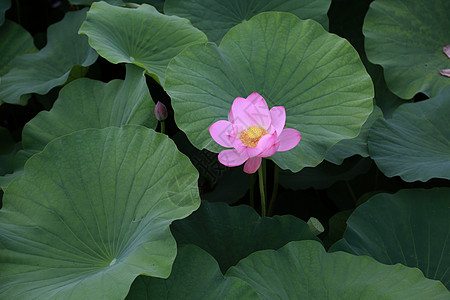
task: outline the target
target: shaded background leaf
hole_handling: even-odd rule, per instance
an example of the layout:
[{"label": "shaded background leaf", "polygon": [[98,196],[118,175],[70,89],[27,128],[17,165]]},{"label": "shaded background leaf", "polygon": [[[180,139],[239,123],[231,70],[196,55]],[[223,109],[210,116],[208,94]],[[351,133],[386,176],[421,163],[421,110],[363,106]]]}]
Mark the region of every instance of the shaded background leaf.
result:
[{"label": "shaded background leaf", "polygon": [[245,280],[254,288],[262,299],[289,299],[292,294],[298,299],[447,299],[449,294],[441,282],[425,278],[419,270],[406,267],[400,264],[392,266],[382,264],[369,257],[352,255],[344,252],[326,253],[321,244],[315,241],[294,241],[278,250],[267,250],[259,251],[242,260],[238,265],[229,269],[225,276],[233,276]]},{"label": "shaded background leaf", "polygon": [[178,243],[185,244],[195,244],[213,256],[217,261],[223,273],[224,272],[243,258],[258,250],[267,249],[277,249],[294,240],[302,240],[306,239],[319,240],[309,229],[308,225],[303,221],[293,216],[287,215],[261,218],[254,209],[248,206],[243,206],[231,207],[224,203],[210,203],[206,201],[202,201],[201,207],[187,219],[174,222],[171,228],[172,232]]},{"label": "shaded background leaf", "polygon": [[443,46],[449,44],[448,28],[450,28],[450,19],[448,14],[450,7],[450,1],[432,0],[425,1],[419,0],[401,0],[397,1],[381,0],[375,0],[371,4],[364,21],[363,31],[365,36],[365,47],[368,58],[371,62],[382,66],[387,84],[391,91],[403,99],[411,99],[416,93],[421,92],[430,97],[436,96],[444,87],[450,85],[450,79],[439,74],[438,70],[450,68],[450,60],[442,52]]},{"label": "shaded background leaf", "polygon": [[9,9],[11,5],[11,1],[9,0],[1,0],[0,3],[0,26],[4,23],[5,19],[5,12]]},{"label": "shaded background leaf", "polygon": [[180,131],[172,137],[172,138],[181,152],[188,156],[193,164],[199,172],[199,189],[202,200],[206,200],[212,202],[225,202],[229,204],[237,203],[249,190],[250,175],[244,172],[239,167],[233,168],[228,168],[221,164],[218,159],[217,154],[204,149],[199,150],[193,146],[183,132]]},{"label": "shaded background leaf", "polygon": [[244,281],[235,277],[224,277],[221,272],[217,263],[207,252],[194,245],[186,245],[178,248],[177,256],[175,260],[171,274],[168,279],[162,279],[145,276],[139,276],[133,283],[126,299],[130,300],[165,299],[169,300],[190,299],[195,300],[204,299],[231,300],[240,299],[244,300],[249,299],[253,300],[259,298],[255,291]]},{"label": "shaded background leaf", "polygon": [[97,53],[88,45],[86,36],[79,36],[77,32],[79,27],[86,17],[86,10],[69,12],[65,15],[63,20],[48,27],[47,41],[47,45],[37,53],[23,55],[14,59],[10,66],[10,71],[1,78],[0,87],[0,99],[6,102],[16,104],[25,104],[26,98],[23,96],[30,93],[47,94],[52,88],[65,83],[73,66],[77,65],[88,66],[94,63],[97,58]]},{"label": "shaded background leaf", "polygon": [[175,15],[189,19],[193,25],[201,30],[207,35],[209,40],[218,44],[226,33],[233,27],[252,18],[259,13],[269,11],[279,11],[292,13],[302,19],[312,19],[320,23],[327,30],[328,24],[327,12],[332,0],[317,0],[313,1],[303,0],[260,0],[256,1],[246,0],[193,0],[189,1],[177,0],[166,0],[164,6],[165,13],[171,15]]},{"label": "shaded background leaf", "polygon": [[[3,53],[0,57],[0,77],[4,75],[8,72],[10,68],[11,62],[14,58],[23,54],[34,53],[38,51],[34,45],[32,36],[24,29],[19,25],[11,21],[7,20],[0,28],[0,53]],[[0,80],[1,83],[1,77]]]},{"label": "shaded background leaf", "polygon": [[343,163],[344,159],[348,158],[354,155],[358,155],[364,157],[369,157],[367,142],[369,130],[377,119],[383,117],[383,114],[381,110],[378,106],[374,105],[374,109],[365,123],[364,123],[358,136],[352,139],[347,140],[343,140],[334,145],[327,153],[325,159],[328,161],[339,165]]},{"label": "shaded background leaf", "polygon": [[400,263],[407,266],[419,268],[426,277],[442,281],[449,289],[450,285],[450,229],[450,188],[434,188],[429,190],[421,189],[414,189],[402,190],[394,194],[379,194],[374,196],[355,210],[347,221],[347,228],[342,239],[332,246],[330,251],[344,251],[358,255],[368,255],[385,264],[395,264]]},{"label": "shaded background leaf", "polygon": [[391,92],[388,88],[384,79],[383,70],[381,66],[373,64],[367,60],[364,45],[364,36],[362,30],[364,19],[370,4],[374,0],[333,0],[328,13],[330,24],[330,32],[338,35],[348,40],[357,51],[360,57],[372,79],[375,89],[375,103],[382,109],[384,116],[390,116],[394,109],[405,102]]},{"label": "shaded background leaf", "polygon": [[[91,5],[92,3],[100,1],[100,0],[73,0],[69,0],[69,2],[75,5]],[[124,5],[125,3],[121,0],[101,0],[112,5]]]},{"label": "shaded background leaf", "polygon": [[432,178],[441,178],[450,179],[450,121],[449,117],[450,109],[450,85],[437,96],[421,102],[404,104],[397,108],[391,119],[378,119],[369,131],[368,144],[370,156],[374,159],[379,169],[388,177],[399,176],[405,181],[410,182],[418,180],[426,181]]},{"label": "shaded background leaf", "polygon": [[336,165],[325,161],[315,167],[310,167],[302,169],[300,172],[294,173],[287,170],[280,170],[279,180],[280,184],[286,188],[294,190],[313,188],[318,189],[325,189],[330,187],[336,182],[344,180],[350,180],[357,176],[368,172],[370,168],[373,164],[371,160],[355,156],[345,160],[342,165]]}]

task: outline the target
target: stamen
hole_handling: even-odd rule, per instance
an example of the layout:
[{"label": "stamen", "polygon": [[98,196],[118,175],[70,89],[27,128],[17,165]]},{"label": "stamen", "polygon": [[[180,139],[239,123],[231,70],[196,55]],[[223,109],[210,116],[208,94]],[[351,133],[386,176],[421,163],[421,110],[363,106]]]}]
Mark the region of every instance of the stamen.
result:
[{"label": "stamen", "polygon": [[256,126],[251,126],[245,130],[240,133],[239,138],[244,145],[250,147],[255,148],[262,137],[268,133],[266,130],[260,127]]}]

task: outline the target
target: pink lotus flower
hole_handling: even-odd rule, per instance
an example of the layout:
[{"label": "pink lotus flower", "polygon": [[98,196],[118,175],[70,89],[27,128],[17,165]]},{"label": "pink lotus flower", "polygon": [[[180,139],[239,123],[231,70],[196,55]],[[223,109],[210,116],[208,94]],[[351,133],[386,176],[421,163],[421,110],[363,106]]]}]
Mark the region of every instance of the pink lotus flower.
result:
[{"label": "pink lotus flower", "polygon": [[211,125],[209,130],[212,137],[219,145],[229,148],[235,148],[221,151],[218,157],[219,161],[225,166],[232,167],[240,165],[245,162],[244,171],[249,174],[256,172],[260,166],[263,157],[268,157],[273,155],[277,152],[287,151],[295,147],[299,142],[301,138],[300,132],[294,129],[285,129],[286,113],[283,106],[277,106],[273,107],[269,110],[266,102],[262,96],[255,92],[245,99],[240,97],[235,99],[228,114],[228,121],[221,120]]},{"label": "pink lotus flower", "polygon": [[[445,55],[449,58],[450,58],[450,45],[446,45],[443,47],[443,51]],[[450,78],[450,69],[443,69],[438,71],[442,75]]]}]

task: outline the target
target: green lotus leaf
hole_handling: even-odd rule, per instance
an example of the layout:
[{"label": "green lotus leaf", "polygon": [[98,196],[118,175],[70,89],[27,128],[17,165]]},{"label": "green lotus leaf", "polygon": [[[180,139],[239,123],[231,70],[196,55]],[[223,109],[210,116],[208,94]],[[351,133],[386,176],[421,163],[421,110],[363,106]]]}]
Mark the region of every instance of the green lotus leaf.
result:
[{"label": "green lotus leaf", "polygon": [[89,129],[66,135],[51,142],[45,149],[28,160],[24,174],[11,183],[4,194],[3,207],[0,211],[0,299],[124,299],[133,280],[140,274],[168,278],[176,253],[176,243],[169,230],[169,225],[173,220],[183,218],[199,207],[200,201],[197,186],[198,173],[185,156],[179,153],[175,145],[168,137],[141,126],[129,125],[121,128]]},{"label": "green lotus leaf", "polygon": [[5,12],[9,9],[11,5],[11,1],[9,0],[0,0],[0,26],[3,25],[3,24],[5,20]]},{"label": "green lotus leaf", "polygon": [[67,85],[60,91],[59,96],[53,107],[50,111],[43,111],[25,125],[22,135],[23,148],[30,150],[40,151],[52,140],[60,136],[79,130],[90,128],[103,128],[111,126],[120,126],[132,124],[156,127],[157,122],[154,116],[154,103],[150,95],[143,70],[135,65],[127,65],[126,80],[116,80],[106,83],[86,78],[76,80]]},{"label": "green lotus leaf", "polygon": [[189,19],[193,25],[201,30],[207,35],[209,40],[218,44],[223,37],[232,27],[248,20],[259,13],[269,11],[279,11],[292,13],[302,19],[312,19],[320,23],[327,30],[328,24],[327,12],[331,4],[331,0],[318,0],[314,1],[304,0],[260,0],[258,1],[244,0],[237,1],[233,0],[195,0],[191,1],[175,0],[166,0],[164,6],[165,13],[171,15],[175,15]]},{"label": "green lotus leaf", "polygon": [[112,6],[104,2],[97,2],[92,4],[86,19],[79,32],[88,35],[90,45],[103,57],[113,63],[132,63],[146,69],[148,73],[163,85],[165,80],[165,71],[170,60],[187,46],[197,43],[203,43],[207,41],[205,34],[192,26],[188,20],[174,16],[168,16],[160,13],[152,6],[144,4],[135,9]]},{"label": "green lotus leaf", "polygon": [[186,300],[213,299],[226,299],[231,300],[240,299],[244,300],[246,299],[255,300],[259,298],[255,291],[244,281],[234,277],[224,277],[220,270],[216,261],[208,253],[194,245],[186,245],[179,248],[170,277],[166,279],[162,279],[145,276],[139,276],[134,282],[126,299],[133,300],[155,299],[176,300],[182,299]]},{"label": "green lotus leaf", "polygon": [[391,119],[378,119],[369,131],[368,144],[370,156],[374,159],[380,170],[388,177],[399,176],[405,181],[411,182],[417,180],[426,181],[432,178],[441,178],[450,179],[450,121],[448,117],[450,110],[450,85],[437,96],[421,102],[404,104],[397,108]]},{"label": "green lotus leaf", "polygon": [[367,142],[369,130],[373,124],[378,118],[382,118],[383,114],[381,110],[378,106],[374,105],[374,109],[365,123],[364,123],[358,136],[352,139],[348,140],[343,140],[334,145],[328,152],[325,159],[328,161],[339,165],[343,163],[344,159],[348,158],[354,155],[358,155],[364,157],[369,157]]},{"label": "green lotus leaf", "polygon": [[435,96],[446,86],[450,85],[450,79],[439,74],[438,70],[450,68],[450,61],[442,50],[444,45],[450,44],[450,38],[448,32],[450,25],[450,19],[448,14],[450,7],[450,1],[432,0],[427,1],[411,0],[390,1],[386,0],[375,0],[370,6],[364,22],[363,32],[365,36],[365,47],[368,59],[373,63],[381,65],[384,69],[385,78],[388,86],[395,94],[404,99],[411,99],[416,93],[421,92],[431,97]]},{"label": "green lotus leaf", "polygon": [[86,37],[78,35],[77,31],[80,25],[86,16],[86,10],[72,12],[68,12],[65,16],[62,21],[52,25],[48,28],[47,45],[37,53],[23,55],[13,60],[10,71],[1,78],[0,87],[0,99],[7,103],[20,104],[25,104],[26,99],[24,95],[31,93],[45,94],[54,87],[65,83],[73,66],[77,65],[88,66],[95,62],[97,58],[97,53],[88,45]]},{"label": "green lotus leaf", "polygon": [[382,264],[369,257],[363,256],[355,256],[344,252],[326,253],[321,244],[315,241],[293,241],[276,251],[272,250],[265,250],[256,252],[239,262],[237,266],[230,268],[226,276],[234,276],[247,282],[256,290],[261,299],[380,299],[448,299],[449,293],[440,282],[425,278],[419,270],[398,264],[393,266]]},{"label": "green lotus leaf", "polygon": [[296,172],[307,166],[314,166],[321,162],[329,148],[341,140],[356,137],[372,110],[373,85],[356,52],[347,41],[327,32],[316,22],[312,20],[304,21],[289,13],[279,12],[265,12],[254,17],[250,20],[234,27],[225,35],[219,47],[212,43],[191,46],[173,59],[169,64],[166,75],[166,89],[172,100],[177,124],[187,135],[194,146],[217,152],[224,148],[218,146],[210,136],[208,129],[215,121],[226,119],[230,108],[236,97],[246,97],[256,91],[265,98],[269,106],[284,106],[287,112],[286,127],[298,129],[302,135],[302,139],[297,147],[289,151],[275,154],[272,158],[279,167]]},{"label": "green lotus leaf", "polygon": [[5,75],[8,71],[10,67],[11,62],[14,58],[23,54],[34,53],[38,51],[34,45],[32,36],[24,29],[19,25],[11,21],[7,20],[0,28],[0,53],[3,53],[0,57],[0,76]]},{"label": "green lotus leaf", "polygon": [[427,278],[439,280],[450,289],[450,243],[448,238],[450,234],[450,213],[449,208],[450,188],[434,188],[430,190],[418,189],[401,190],[395,194],[377,194],[356,209],[347,221],[347,227],[343,239],[332,246],[331,251],[344,251],[358,255],[368,255],[385,264],[394,264],[399,263],[411,267],[418,267]]},{"label": "green lotus leaf", "polygon": [[230,267],[234,265],[254,251],[265,249],[277,249],[294,240],[305,240],[303,239],[319,240],[309,229],[308,225],[303,221],[293,216],[287,215],[261,218],[252,207],[241,205],[243,206],[231,207],[224,203],[211,203],[203,201],[201,207],[187,219],[174,222],[171,228],[172,232],[178,243],[185,244],[195,244],[213,256],[219,264],[222,271],[224,272]]}]

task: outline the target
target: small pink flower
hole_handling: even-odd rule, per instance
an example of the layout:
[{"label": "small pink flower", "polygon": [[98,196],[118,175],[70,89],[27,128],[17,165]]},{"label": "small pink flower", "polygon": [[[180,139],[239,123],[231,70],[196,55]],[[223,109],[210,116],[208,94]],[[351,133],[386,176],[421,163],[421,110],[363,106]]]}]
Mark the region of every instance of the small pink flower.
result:
[{"label": "small pink flower", "polygon": [[218,157],[220,162],[225,166],[232,167],[240,165],[245,162],[244,171],[249,174],[256,172],[260,165],[263,157],[268,157],[273,155],[277,152],[287,151],[295,147],[299,142],[301,138],[300,132],[294,129],[284,129],[286,120],[286,114],[283,106],[277,106],[273,107],[269,110],[266,102],[262,96],[255,92],[245,99],[240,97],[235,99],[228,114],[228,121],[221,120],[211,125],[209,130],[212,137],[219,145],[229,148],[235,148],[221,151]]}]

